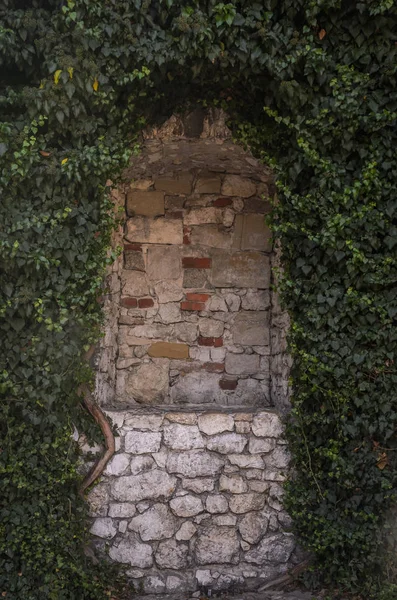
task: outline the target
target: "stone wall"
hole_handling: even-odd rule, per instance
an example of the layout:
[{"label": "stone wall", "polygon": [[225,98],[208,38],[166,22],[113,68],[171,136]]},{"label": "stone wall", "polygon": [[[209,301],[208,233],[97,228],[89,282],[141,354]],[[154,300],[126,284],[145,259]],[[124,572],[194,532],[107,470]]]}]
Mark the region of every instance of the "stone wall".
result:
[{"label": "stone wall", "polygon": [[108,274],[104,299],[107,321],[99,353],[96,394],[118,429],[117,450],[101,481],[90,494],[93,538],[111,559],[127,565],[127,574],[145,593],[227,589],[234,586],[255,590],[299,561],[288,517],[282,507],[282,483],[287,475],[288,457],[279,415],[288,409],[290,360],[286,352],[287,314],[281,310],[273,284],[280,261],[265,220],[275,191],[272,172],[231,141],[222,112],[172,118],[159,130],[147,132],[140,156],[132,161],[125,175],[125,182],[112,192],[116,207],[126,216],[113,241],[124,249]]},{"label": "stone wall", "polygon": [[[100,402],[106,405],[191,405],[214,404],[225,406],[276,406],[283,410],[288,404],[288,380],[289,360],[285,352],[285,333],[288,322],[286,314],[281,311],[272,288],[273,277],[271,268],[276,259],[269,229],[265,221],[275,191],[272,172],[227,138],[218,139],[171,137],[174,130],[181,131],[184,127],[171,119],[162,130],[145,141],[142,154],[132,162],[117,193],[120,206],[125,213],[123,240],[123,255],[109,279],[111,316],[103,343],[97,389]],[[225,126],[214,120],[202,130],[225,134]]]},{"label": "stone wall", "polygon": [[118,429],[118,451],[107,467],[103,481],[90,492],[89,499],[93,521],[91,531],[100,546],[106,546],[110,558],[127,566],[127,574],[138,588],[150,593],[203,589],[221,590],[237,586],[254,589],[285,571],[299,560],[293,536],[288,531],[290,520],[282,507],[282,483],[286,477],[289,458],[283,437],[281,421],[276,413],[270,411],[222,413],[198,412],[136,412],[128,411],[107,413]]}]

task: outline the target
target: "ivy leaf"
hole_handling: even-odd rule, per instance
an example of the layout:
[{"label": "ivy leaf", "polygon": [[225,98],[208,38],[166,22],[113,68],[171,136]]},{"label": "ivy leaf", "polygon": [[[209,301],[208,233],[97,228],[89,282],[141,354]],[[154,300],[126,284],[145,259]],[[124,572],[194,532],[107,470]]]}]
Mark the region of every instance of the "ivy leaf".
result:
[{"label": "ivy leaf", "polygon": [[54,74],[54,81],[55,85],[58,85],[59,80],[62,73],[62,70],[56,70]]}]

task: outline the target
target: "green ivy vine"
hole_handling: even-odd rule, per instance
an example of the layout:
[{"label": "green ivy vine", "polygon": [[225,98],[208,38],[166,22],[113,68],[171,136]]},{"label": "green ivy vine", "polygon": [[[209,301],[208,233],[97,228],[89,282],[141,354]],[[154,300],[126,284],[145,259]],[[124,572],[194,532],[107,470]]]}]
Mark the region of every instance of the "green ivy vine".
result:
[{"label": "green ivy vine", "polygon": [[78,494],[78,450],[70,435],[74,427],[98,435],[81,406],[76,390],[90,375],[79,357],[100,333],[104,268],[112,259],[107,253],[113,220],[108,186],[127,163],[141,128],[200,98],[223,104],[231,117],[236,135],[276,169],[280,202],[274,208],[273,225],[283,249],[282,298],[292,320],[289,344],[293,358],[293,408],[288,433],[296,474],[287,487],[287,506],[300,539],[314,557],[314,575],[330,583],[364,593],[366,598],[380,586],[382,569],[381,534],[388,510],[396,498],[397,272],[396,46],[397,10],[394,0],[281,0],[243,0],[224,3],[213,0],[0,0],[0,288],[0,441],[1,504],[0,509],[0,594],[11,599],[97,600],[111,596],[113,578],[101,567],[94,566],[82,552],[86,539],[86,509]]}]

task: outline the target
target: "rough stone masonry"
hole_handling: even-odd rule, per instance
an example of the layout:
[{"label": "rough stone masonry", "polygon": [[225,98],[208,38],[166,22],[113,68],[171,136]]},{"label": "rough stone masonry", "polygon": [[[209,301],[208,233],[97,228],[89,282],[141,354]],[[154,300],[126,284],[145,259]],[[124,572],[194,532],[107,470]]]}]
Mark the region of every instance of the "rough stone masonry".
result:
[{"label": "rough stone masonry", "polygon": [[278,259],[265,218],[275,191],[272,172],[232,142],[220,110],[201,115],[193,113],[184,118],[173,117],[159,130],[147,131],[141,156],[133,160],[122,184],[112,195],[126,217],[115,242],[124,248],[107,279],[108,293],[105,297],[106,329],[100,348],[96,392],[98,399],[118,428],[118,450],[99,485],[90,494],[93,523],[91,531],[111,559],[129,566],[127,574],[149,594],[207,588],[221,590],[235,584],[252,589],[285,571],[299,559],[288,516],[282,509],[282,484],[288,472],[288,456],[279,415],[288,408],[290,358],[286,353],[287,314],[281,310],[273,286]]}]

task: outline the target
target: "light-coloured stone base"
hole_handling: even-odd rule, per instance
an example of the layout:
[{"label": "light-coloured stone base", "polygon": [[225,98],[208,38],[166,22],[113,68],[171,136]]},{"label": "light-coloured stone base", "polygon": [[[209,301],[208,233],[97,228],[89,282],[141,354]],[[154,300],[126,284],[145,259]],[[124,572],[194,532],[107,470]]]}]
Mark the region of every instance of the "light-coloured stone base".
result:
[{"label": "light-coloured stone base", "polygon": [[230,589],[236,586],[246,589],[257,589],[266,582],[287,571],[297,560],[294,536],[289,532],[290,520],[282,506],[283,483],[288,475],[289,454],[283,436],[283,427],[279,416],[273,411],[230,412],[137,410],[106,412],[118,431],[117,452],[108,465],[102,480],[89,494],[92,522],[91,532],[112,560],[127,565],[127,574],[138,587],[148,593]]}]

